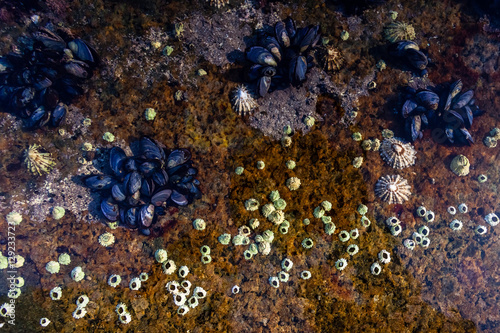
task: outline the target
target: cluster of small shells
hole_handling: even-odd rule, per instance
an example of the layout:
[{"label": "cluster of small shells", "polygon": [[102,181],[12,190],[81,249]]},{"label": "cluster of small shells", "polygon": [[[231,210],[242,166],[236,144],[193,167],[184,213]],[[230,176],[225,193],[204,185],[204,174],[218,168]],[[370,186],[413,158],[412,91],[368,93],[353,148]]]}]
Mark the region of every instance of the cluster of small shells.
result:
[{"label": "cluster of small shells", "polygon": [[177,313],[182,316],[186,314],[192,309],[196,308],[199,304],[200,300],[206,297],[207,293],[203,288],[199,286],[195,287],[191,295],[191,289],[192,283],[188,280],[186,278],[189,273],[189,270],[187,266],[181,266],[178,271],[178,275],[181,280],[173,280],[168,282],[165,286],[167,290],[173,297],[174,303],[178,308]]},{"label": "cluster of small shells", "polygon": [[486,136],[483,141],[484,144],[489,148],[493,148],[497,146],[497,141],[500,140],[500,128],[494,128],[489,132],[489,136]]}]

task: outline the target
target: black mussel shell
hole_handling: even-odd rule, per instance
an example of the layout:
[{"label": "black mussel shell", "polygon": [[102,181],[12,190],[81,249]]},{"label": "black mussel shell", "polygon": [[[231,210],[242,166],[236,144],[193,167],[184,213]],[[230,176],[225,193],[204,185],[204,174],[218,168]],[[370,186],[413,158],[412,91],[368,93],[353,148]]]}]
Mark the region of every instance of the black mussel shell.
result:
[{"label": "black mussel shell", "polygon": [[114,184],[116,184],[116,180],[114,178],[104,175],[94,175],[86,178],[85,180],[86,186],[94,190],[104,190],[111,189]]},{"label": "black mussel shell", "polygon": [[319,34],[319,25],[315,26],[309,26],[307,32],[304,36],[300,41],[298,46],[301,53],[305,52],[309,47],[314,47],[317,43],[319,39],[320,35]]},{"label": "black mussel shell", "polygon": [[277,62],[273,56],[268,50],[263,47],[259,46],[253,46],[246,52],[247,59],[254,63],[260,64],[264,66],[268,65],[271,66],[277,66]]},{"label": "black mussel shell", "polygon": [[261,76],[265,76],[272,77],[276,75],[276,68],[271,66],[265,66],[260,69],[260,72]]},{"label": "black mussel shell", "polygon": [[152,179],[153,179],[155,183],[159,186],[163,186],[167,185],[168,181],[169,181],[169,177],[167,173],[164,169],[162,169],[153,173]]},{"label": "black mussel shell", "polygon": [[262,43],[271,54],[280,62],[282,58],[281,49],[279,42],[274,37],[270,36],[266,36],[263,40]]},{"label": "black mussel shell", "polygon": [[289,37],[289,38],[293,39],[295,37],[296,33],[296,28],[294,20],[290,17],[287,17],[284,22],[285,24],[286,30]]},{"label": "black mussel shell", "polygon": [[422,134],[421,129],[421,118],[419,115],[415,115],[415,116],[411,118],[411,125],[410,132],[412,141],[416,141],[417,139],[421,138]]},{"label": "black mussel shell", "polygon": [[147,161],[140,164],[139,169],[139,170],[143,175],[148,176],[152,174],[160,165],[156,162],[152,161]]},{"label": "black mussel shell", "polygon": [[131,207],[133,208],[129,208],[125,213],[124,220],[124,222],[128,227],[133,228],[137,228],[138,226],[138,219],[137,208],[135,207]]},{"label": "black mussel shell", "polygon": [[38,90],[42,90],[47,88],[51,86],[52,85],[52,81],[48,78],[46,77],[42,77],[34,83],[33,87],[38,91]]},{"label": "black mussel shell", "polygon": [[155,206],[160,206],[164,204],[170,197],[172,193],[172,190],[168,189],[163,189],[165,190],[161,190],[154,194],[151,199],[151,204],[153,204]]},{"label": "black mussel shell", "polygon": [[287,31],[285,27],[285,23],[281,21],[280,21],[275,24],[275,33],[276,39],[280,44],[283,47],[289,47],[291,42],[290,43],[290,38]]},{"label": "black mussel shell", "polygon": [[64,103],[59,103],[54,109],[52,112],[50,123],[51,126],[55,127],[59,126],[59,125],[65,117],[67,113],[68,108],[67,107]]},{"label": "black mussel shell", "polygon": [[77,38],[69,42],[68,45],[69,48],[77,58],[83,61],[86,61],[90,63],[97,63],[98,61],[97,55],[95,51],[95,50],[82,40]]},{"label": "black mussel shell", "polygon": [[411,65],[417,69],[423,70],[427,67],[428,63],[428,59],[426,55],[421,52],[421,51],[413,49],[407,49],[405,52],[405,57]]},{"label": "black mussel shell", "polygon": [[180,193],[175,190],[173,190],[171,195],[170,198],[171,201],[180,206],[184,206],[188,204],[189,203],[188,198],[184,195]]},{"label": "black mussel shell", "polygon": [[289,74],[290,78],[290,81],[294,84],[299,84],[304,81],[305,81],[306,77],[307,67],[307,62],[304,56],[300,56],[293,58],[290,64]]},{"label": "black mussel shell", "polygon": [[459,109],[463,107],[469,103],[472,99],[474,94],[473,90],[470,90],[458,96],[454,102],[452,103],[452,107],[455,109]]},{"label": "black mussel shell", "polygon": [[446,135],[448,139],[451,143],[454,143],[454,131],[451,127],[447,127],[445,130]]},{"label": "black mussel shell", "polygon": [[110,151],[110,156],[109,154],[110,162],[110,167],[114,173],[115,175],[120,177],[123,176],[124,172],[124,164],[127,160],[127,156],[125,152],[122,148],[118,147],[113,147]]},{"label": "black mussel shell", "polygon": [[416,102],[414,100],[410,99],[407,99],[403,105],[402,110],[402,114],[404,118],[408,118],[417,107],[418,106]]},{"label": "black mussel shell", "polygon": [[103,200],[101,203],[101,210],[104,215],[107,219],[111,221],[115,221],[118,219],[119,213],[119,208],[117,204],[113,203],[108,200]]},{"label": "black mussel shell", "polygon": [[60,36],[53,32],[48,29],[40,28],[40,31],[33,33],[34,39],[42,43],[44,47],[50,50],[59,52],[63,52],[66,47],[66,43]]},{"label": "black mussel shell", "polygon": [[120,202],[125,200],[126,198],[125,190],[124,189],[122,184],[116,184],[112,186],[111,192],[112,196],[115,201]]},{"label": "black mussel shell", "polygon": [[267,76],[263,76],[258,80],[257,85],[257,89],[259,96],[263,97],[268,93],[271,83],[271,77]]},{"label": "black mussel shell", "polygon": [[133,158],[131,157],[130,159],[129,157],[125,163],[125,169],[127,172],[136,171],[138,170],[138,165],[137,161]]},{"label": "black mussel shell", "polygon": [[25,124],[26,127],[31,129],[35,128],[40,127],[40,124],[46,123],[50,117],[50,113],[46,111],[45,107],[41,106],[35,110],[29,117],[26,121]]},{"label": "black mussel shell", "polygon": [[135,206],[139,204],[141,202],[140,199],[141,198],[140,191],[138,191],[132,194],[132,195],[128,197],[127,203],[131,206]]},{"label": "black mussel shell", "polygon": [[171,169],[177,166],[185,163],[191,159],[191,154],[189,150],[185,149],[174,149],[169,155],[167,159],[167,166],[166,164],[167,169]]},{"label": "black mussel shell", "polygon": [[141,189],[140,191],[142,195],[149,197],[151,196],[155,189],[155,187],[154,183],[151,179],[147,179],[142,181]]},{"label": "black mussel shell", "polygon": [[435,93],[431,91],[427,90],[423,90],[423,91],[418,92],[415,96],[416,101],[420,104],[424,106],[425,108],[435,110],[438,108],[439,102],[439,96]]},{"label": "black mussel shell", "polygon": [[449,95],[452,100],[456,95],[458,95],[459,94],[463,86],[463,84],[461,80],[460,79],[450,84]]},{"label": "black mussel shell", "polygon": [[460,128],[460,132],[464,137],[465,139],[467,144],[473,144],[474,142],[474,141],[470,133],[467,129],[463,128]]},{"label": "black mussel shell", "polygon": [[150,229],[147,229],[141,228],[139,229],[142,234],[146,236],[150,236],[151,234],[151,233]]},{"label": "black mussel shell", "polygon": [[134,171],[135,172],[130,173],[130,176],[128,180],[127,188],[128,194],[133,194],[139,191],[141,187],[142,182],[142,178],[140,174],[139,173]]},{"label": "black mussel shell", "polygon": [[140,142],[140,148],[143,156],[148,160],[163,160],[165,159],[165,155],[163,149],[160,147],[150,139],[146,137],[143,137]]},{"label": "black mussel shell", "polygon": [[89,67],[85,62],[70,61],[64,65],[64,67],[67,73],[79,78],[86,79],[89,75],[88,69]]},{"label": "black mussel shell", "polygon": [[263,74],[262,73],[262,68],[265,67],[259,64],[255,64],[251,66],[247,73],[248,79],[251,81],[259,79]]},{"label": "black mussel shell", "polygon": [[140,210],[139,216],[139,220],[140,224],[143,228],[149,228],[152,224],[155,216],[154,211],[154,205],[150,204],[148,205],[143,205]]},{"label": "black mussel shell", "polygon": [[465,119],[465,124],[466,128],[470,128],[472,126],[473,122],[473,113],[470,107],[466,105],[462,110],[464,121]]}]

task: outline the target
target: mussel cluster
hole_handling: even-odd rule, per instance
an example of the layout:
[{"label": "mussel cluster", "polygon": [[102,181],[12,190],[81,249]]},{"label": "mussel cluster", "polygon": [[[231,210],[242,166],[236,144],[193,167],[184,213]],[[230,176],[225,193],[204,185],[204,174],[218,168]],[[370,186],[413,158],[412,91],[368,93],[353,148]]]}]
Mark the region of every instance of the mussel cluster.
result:
[{"label": "mussel cluster", "polygon": [[463,85],[461,79],[457,81],[432,88],[416,91],[410,88],[403,104],[401,113],[405,120],[405,129],[408,136],[412,141],[422,138],[422,129],[426,127],[433,129],[432,135],[439,140],[441,136],[453,144],[470,144],[475,142],[468,130],[472,125],[474,117],[484,113],[475,104],[472,90],[461,93]]},{"label": "mussel cluster", "polygon": [[296,29],[295,23],[293,19],[289,17],[286,20],[277,22],[274,27],[274,34],[264,34],[259,37],[257,46],[253,46],[248,49],[246,53],[247,59],[253,63],[248,72],[248,79],[257,82],[257,94],[264,97],[269,91],[274,89],[279,86],[297,85],[306,80],[306,73],[309,67],[312,67],[314,57],[308,53],[315,47],[320,37],[319,30],[319,25],[315,26],[310,26]]},{"label": "mussel cluster", "polygon": [[67,113],[68,109],[65,103],[69,103],[72,98],[82,94],[83,90],[80,86],[84,80],[90,77],[98,62],[98,57],[96,51],[81,39],[73,37],[69,30],[59,28],[57,33],[45,28],[41,28],[26,41],[26,46],[24,50],[18,48],[0,57],[0,103],[4,111],[11,112],[25,119],[25,126],[29,129],[35,129],[48,125],[55,127],[59,125]]},{"label": "mussel cluster", "polygon": [[191,154],[188,149],[175,149],[168,152],[147,137],[143,137],[139,142],[139,156],[127,156],[123,149],[115,147],[110,150],[109,158],[112,175],[92,175],[85,179],[86,185],[93,190],[102,191],[104,198],[101,202],[101,211],[108,220],[112,222],[118,221],[123,225],[133,229],[137,228],[145,235],[150,235],[150,229],[157,219],[157,215],[164,215],[166,206],[185,206],[202,196],[199,187],[200,183],[195,177],[198,172],[196,168],[192,167]]},{"label": "mussel cluster", "polygon": [[421,51],[416,43],[412,41],[408,40],[403,40],[395,43],[392,43],[389,47],[389,53],[404,64],[420,74],[420,75],[424,75],[426,72],[426,68],[428,64],[428,59],[426,55]]}]

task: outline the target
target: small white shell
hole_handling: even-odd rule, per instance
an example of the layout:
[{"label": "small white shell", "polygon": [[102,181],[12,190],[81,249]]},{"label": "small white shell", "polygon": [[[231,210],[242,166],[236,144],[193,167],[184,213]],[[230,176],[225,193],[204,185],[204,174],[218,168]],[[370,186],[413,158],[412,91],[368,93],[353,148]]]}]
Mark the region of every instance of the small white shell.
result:
[{"label": "small white shell", "polygon": [[500,223],[500,220],[498,216],[494,213],[489,213],[491,214],[486,215],[484,219],[485,219],[485,221],[493,227],[494,227]]},{"label": "small white shell", "polygon": [[458,208],[459,212],[462,213],[467,213],[468,211],[468,206],[464,203],[463,203],[459,205]]},{"label": "small white shell", "polygon": [[178,293],[173,295],[174,303],[177,306],[181,306],[185,304],[186,300],[186,296],[183,294]]},{"label": "small white shell", "polygon": [[379,275],[381,273],[382,269],[380,265],[376,262],[371,265],[370,270],[371,274],[375,275]]},{"label": "small white shell", "polygon": [[455,219],[450,223],[450,227],[453,231],[457,231],[461,230],[463,226],[463,222],[459,220]]},{"label": "small white shell", "polygon": [[85,308],[83,307],[77,307],[73,314],[72,314],[75,319],[79,319],[83,318],[86,314],[87,312]]},{"label": "small white shell", "polygon": [[381,264],[386,264],[391,262],[391,257],[390,253],[386,250],[381,250],[378,254],[378,258]]},{"label": "small white shell", "polygon": [[139,290],[141,286],[141,280],[137,277],[136,277],[132,279],[131,280],[129,284],[129,288],[132,290]]},{"label": "small white shell", "polygon": [[120,323],[125,324],[127,324],[131,322],[131,317],[130,313],[125,313],[121,315],[120,314],[119,319]]}]

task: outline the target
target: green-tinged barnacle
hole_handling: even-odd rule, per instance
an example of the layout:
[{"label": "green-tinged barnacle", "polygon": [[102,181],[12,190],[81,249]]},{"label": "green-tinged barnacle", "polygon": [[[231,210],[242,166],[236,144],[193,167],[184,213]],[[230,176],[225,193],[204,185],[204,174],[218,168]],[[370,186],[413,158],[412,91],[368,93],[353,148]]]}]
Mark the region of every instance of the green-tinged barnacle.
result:
[{"label": "green-tinged barnacle", "polygon": [[307,249],[311,249],[314,245],[314,243],[312,239],[310,238],[305,238],[302,242],[302,244],[301,242],[303,248]]},{"label": "green-tinged barnacle", "polygon": [[281,198],[280,197],[279,191],[275,190],[273,191],[271,191],[271,192],[268,197],[269,197],[270,201],[274,202],[275,201]]},{"label": "green-tinged barnacle", "polygon": [[262,235],[256,235],[254,241],[255,239],[256,244],[257,243],[265,242],[265,241]]},{"label": "green-tinged barnacle", "polygon": [[412,250],[414,249],[416,244],[415,243],[412,239],[405,239],[403,242],[403,244],[407,249]]},{"label": "green-tinged barnacle", "polygon": [[22,216],[20,213],[13,211],[6,215],[6,217],[7,223],[10,225],[19,225],[22,221]]},{"label": "green-tinged barnacle", "polygon": [[396,20],[397,16],[398,16],[398,12],[396,11],[389,11],[389,14],[392,20]]},{"label": "green-tinged barnacle", "polygon": [[162,263],[162,269],[164,274],[168,275],[173,274],[176,270],[177,268],[175,262],[172,260],[168,260]]},{"label": "green-tinged barnacle", "polygon": [[399,225],[401,222],[397,217],[393,216],[388,218],[387,217],[386,222],[387,226],[391,227],[395,225]]},{"label": "green-tinged barnacle", "polygon": [[60,269],[60,264],[56,261],[49,261],[46,265],[45,267],[47,271],[51,274],[54,274],[59,273]]},{"label": "green-tinged barnacle", "polygon": [[286,167],[291,170],[293,170],[296,166],[296,162],[292,160],[288,160],[287,162],[286,160]]},{"label": "green-tinged barnacle", "polygon": [[435,218],[435,216],[434,212],[429,210],[426,214],[424,218],[427,222],[433,222]]},{"label": "green-tinged barnacle", "polygon": [[289,228],[290,226],[290,222],[288,220],[284,220],[280,225],[280,227],[284,227]]},{"label": "green-tinged barnacle", "polygon": [[345,30],[343,30],[340,35],[340,38],[344,41],[346,41],[349,37],[349,32]]},{"label": "green-tinged barnacle", "polygon": [[417,211],[417,215],[421,217],[425,217],[425,216],[427,212],[426,208],[424,206],[420,206],[419,208],[418,206],[416,213]]},{"label": "green-tinged barnacle", "polygon": [[136,277],[132,279],[131,280],[129,283],[129,287],[130,289],[135,291],[140,289],[141,285],[141,280],[137,277]]},{"label": "green-tinged barnacle", "polygon": [[167,45],[163,48],[162,53],[162,54],[168,57],[169,56],[173,53],[174,49],[172,46],[168,45]]},{"label": "green-tinged barnacle", "polygon": [[500,222],[500,220],[498,216],[494,213],[490,213],[484,217],[484,220],[493,227],[497,226]]},{"label": "green-tinged barnacle", "polygon": [[257,161],[256,165],[257,169],[262,170],[265,168],[265,164],[264,161],[258,160],[260,161]]},{"label": "green-tinged barnacle", "polygon": [[90,118],[85,118],[84,120],[83,118],[82,124],[87,127],[91,125],[92,121]]},{"label": "green-tinged barnacle", "polygon": [[248,251],[253,255],[259,254],[258,253],[258,248],[256,244],[254,243],[253,243],[249,245]]},{"label": "green-tinged barnacle", "polygon": [[336,227],[334,223],[325,223],[324,226],[325,233],[328,235],[332,235],[335,231]]},{"label": "green-tinged barnacle", "polygon": [[88,152],[88,151],[92,151],[93,149],[93,145],[91,143],[87,142],[85,142],[82,146],[82,150]]},{"label": "green-tinged barnacle", "polygon": [[186,266],[181,266],[178,271],[178,273],[179,277],[184,278],[189,274],[189,268]]},{"label": "green-tinged barnacle", "polygon": [[483,143],[489,148],[495,148],[497,145],[497,139],[493,137],[488,136],[487,135],[483,141]]},{"label": "green-tinged barnacle", "polygon": [[44,173],[49,173],[53,168],[56,164],[54,159],[49,152],[42,152],[41,145],[33,144],[28,147],[24,152],[24,161],[29,171],[33,174],[40,176]]},{"label": "green-tinged barnacle", "polygon": [[273,202],[273,203],[277,211],[278,210],[284,210],[286,208],[286,204],[287,205],[285,200],[281,198],[278,199]]},{"label": "green-tinged barnacle", "polygon": [[304,123],[306,126],[310,128],[314,126],[315,122],[315,118],[309,115],[304,118]]},{"label": "green-tinged barnacle", "polygon": [[262,207],[261,212],[263,216],[267,218],[271,213],[275,211],[275,207],[274,204],[267,204],[263,206]]},{"label": "green-tinged barnacle", "polygon": [[234,285],[231,290],[232,294],[238,294],[240,291],[240,287],[238,285]]},{"label": "green-tinged barnacle", "polygon": [[145,113],[145,117],[147,121],[152,121],[154,120],[156,116],[156,112],[155,109],[151,108],[146,108]]},{"label": "green-tinged barnacle", "polygon": [[283,211],[281,210],[276,210],[272,212],[267,218],[270,222],[276,225],[280,225],[284,220],[285,216]]},{"label": "green-tinged barnacle", "polygon": [[3,303],[0,307],[0,316],[5,317],[6,317],[13,312],[13,309],[9,303]]},{"label": "green-tinged barnacle", "polygon": [[127,309],[128,311],[126,304],[122,302],[119,302],[115,308],[115,312],[119,315],[122,315],[128,312]]},{"label": "green-tinged barnacle", "polygon": [[259,206],[259,202],[255,199],[253,198],[249,198],[251,199],[246,200],[244,204],[247,211],[253,211],[258,210]]},{"label": "green-tinged barnacle", "polygon": [[349,234],[350,234],[350,238],[355,239],[357,239],[359,236],[359,231],[356,227],[355,229],[351,230]]},{"label": "green-tinged barnacle", "polygon": [[283,234],[287,234],[289,229],[289,227],[284,226],[280,225],[279,230],[280,233]]},{"label": "green-tinged barnacle", "polygon": [[246,260],[249,260],[253,258],[253,255],[248,249],[244,251],[243,255]]},{"label": "green-tinged barnacle", "polygon": [[468,207],[465,203],[461,203],[458,207],[458,211],[461,213],[467,213],[468,211]]},{"label": "green-tinged barnacle", "polygon": [[24,278],[20,277],[16,277],[14,280],[14,286],[20,288],[24,286],[25,282]]},{"label": "green-tinged barnacle", "polygon": [[363,162],[363,157],[359,156],[361,157],[355,157],[353,160],[353,164],[354,168],[360,168]]},{"label": "green-tinged barnacle", "polygon": [[271,250],[271,244],[269,242],[263,241],[264,242],[260,242],[258,246],[259,252],[263,255],[269,255],[269,254]]},{"label": "green-tinged barnacle", "polygon": [[400,224],[395,224],[397,225],[394,225],[390,227],[390,231],[393,236],[397,236],[402,232],[402,228]]},{"label": "green-tinged barnacle", "polygon": [[199,303],[198,298],[197,298],[193,296],[191,297],[187,300],[188,307],[189,306],[191,308],[195,308]]},{"label": "green-tinged barnacle", "polygon": [[500,139],[500,128],[493,128],[489,133],[491,137],[492,137],[498,140]]},{"label": "green-tinged barnacle", "polygon": [[82,280],[85,276],[85,274],[83,271],[81,266],[76,266],[71,272],[71,277],[74,281],[78,282]]},{"label": "green-tinged barnacle", "polygon": [[203,255],[210,255],[211,251],[210,247],[206,245],[203,245],[200,249],[200,253]]},{"label": "green-tinged barnacle", "polygon": [[39,323],[41,323],[39,324],[43,327],[45,327],[49,325],[51,321],[47,318],[43,317],[45,318],[41,318]]},{"label": "green-tinged barnacle", "polygon": [[141,282],[144,282],[148,280],[149,278],[149,277],[148,273],[144,272],[142,272],[141,274],[140,272],[139,278]]},{"label": "green-tinged barnacle", "polygon": [[478,235],[483,235],[487,233],[487,228],[485,226],[479,225],[474,229],[475,234]]},{"label": "green-tinged barnacle", "polygon": [[359,248],[358,245],[355,244],[351,244],[347,247],[346,252],[352,256],[358,253],[359,252]]},{"label": "green-tinged barnacle", "polygon": [[426,248],[430,245],[430,240],[429,238],[424,236],[422,239],[421,243],[419,244],[423,247]]},{"label": "green-tinged barnacle", "polygon": [[450,228],[454,231],[458,231],[462,229],[463,225],[462,221],[455,219],[450,223]]},{"label": "green-tinged barnacle", "polygon": [[204,76],[208,74],[204,69],[198,69],[197,74],[199,76]]},{"label": "green-tinged barnacle", "polygon": [[119,225],[118,221],[108,221],[106,222],[108,226],[111,230],[113,230],[117,229]]},{"label": "green-tinged barnacle", "polygon": [[286,186],[290,189],[288,190],[292,191],[296,190],[300,188],[301,182],[299,178],[295,177],[292,177],[286,180]]},{"label": "green-tinged barnacle", "polygon": [[469,174],[470,167],[470,163],[467,157],[463,155],[459,155],[454,158],[453,159],[450,165],[450,170],[458,176],[465,176]]},{"label": "green-tinged barnacle", "polygon": [[12,288],[8,290],[7,296],[12,299],[17,299],[21,294],[21,289],[19,288]]},{"label": "green-tinged barnacle", "polygon": [[486,175],[482,174],[481,173],[478,177],[478,182],[481,183],[485,183],[487,180],[488,179]]},{"label": "green-tinged barnacle", "polygon": [[370,270],[371,274],[376,276],[380,274],[382,272],[382,268],[379,263],[376,262],[371,265]]},{"label": "green-tinged barnacle", "polygon": [[330,211],[332,208],[332,203],[328,201],[324,200],[326,201],[322,201],[320,205],[321,205],[321,206],[324,210],[326,212]]},{"label": "green-tinged barnacle", "polygon": [[270,277],[268,281],[269,281],[269,283],[272,287],[277,288],[279,287],[279,278],[274,276],[272,277]]},{"label": "green-tinged barnacle", "polygon": [[358,141],[362,141],[363,138],[361,133],[359,132],[354,132],[352,135],[352,139],[355,141],[360,142]]},{"label": "green-tinged barnacle", "polygon": [[300,277],[305,280],[306,280],[310,279],[312,275],[311,275],[310,271],[306,270],[305,270],[300,273]]},{"label": "green-tinged barnacle", "polygon": [[416,232],[415,231],[412,235],[412,239],[418,244],[421,244],[423,237],[420,233]]},{"label": "green-tinged barnacle", "polygon": [[249,224],[250,228],[252,228],[254,231],[260,224],[260,223],[258,219],[254,218],[253,218],[249,220]]},{"label": "green-tinged barnacle", "polygon": [[376,138],[371,140],[371,149],[374,151],[379,151],[381,144],[380,140]]},{"label": "green-tinged barnacle", "polygon": [[324,216],[325,212],[323,208],[319,206],[315,208],[313,212],[313,216],[316,218],[322,218]]},{"label": "green-tinged barnacle", "polygon": [[55,220],[58,220],[62,218],[65,214],[65,210],[64,208],[60,206],[57,206],[52,209],[52,215]]},{"label": "green-tinged barnacle", "polygon": [[292,129],[290,125],[285,125],[287,126],[284,126],[283,130],[283,134],[286,135],[290,135],[292,133]]},{"label": "green-tinged barnacle", "polygon": [[306,226],[310,224],[310,219],[306,218],[303,220],[303,224]]},{"label": "green-tinged barnacle", "polygon": [[376,65],[377,69],[379,69],[381,71],[385,70],[387,66],[386,65],[385,61],[381,60],[379,60]]},{"label": "green-tinged barnacle", "polygon": [[430,229],[426,226],[422,226],[418,229],[418,233],[419,233],[423,236],[428,236],[430,233]]},{"label": "green-tinged barnacle", "polygon": [[335,264],[336,269],[340,271],[344,270],[347,266],[348,264],[346,259],[342,258],[340,259],[338,259]]},{"label": "green-tinged barnacle", "polygon": [[164,249],[157,249],[154,254],[155,258],[156,261],[161,264],[162,263],[168,260],[168,254],[166,250]]},{"label": "green-tinged barnacle", "polygon": [[293,262],[290,259],[286,258],[282,260],[281,264],[281,268],[285,271],[290,271],[293,266]]},{"label": "green-tinged barnacle", "polygon": [[289,281],[289,274],[286,272],[282,271],[281,270],[278,274],[279,281],[285,283]]},{"label": "green-tinged barnacle", "polygon": [[174,94],[174,99],[178,102],[182,101],[184,98],[184,92],[180,90],[177,90]]},{"label": "green-tinged barnacle", "polygon": [[77,298],[76,303],[77,307],[81,307],[79,308],[86,307],[88,305],[89,301],[89,299],[87,295],[81,295]]},{"label": "green-tinged barnacle", "polygon": [[362,216],[360,221],[363,226],[363,227],[367,228],[371,225],[371,221],[365,216]]},{"label": "green-tinged barnacle", "polygon": [[390,139],[394,137],[394,133],[393,131],[388,129],[384,129],[383,131],[382,129],[382,137],[388,139]]},{"label": "green-tinged barnacle", "polygon": [[274,239],[274,235],[273,231],[269,230],[265,230],[262,234],[263,240],[265,242],[272,243]]},{"label": "green-tinged barnacle", "polygon": [[98,239],[100,245],[107,247],[113,245],[115,241],[115,239],[114,235],[108,232],[101,234]]},{"label": "green-tinged barnacle", "polygon": [[242,175],[245,169],[243,167],[239,166],[235,169],[235,174],[240,175]]},{"label": "green-tinged barnacle", "polygon": [[113,142],[115,140],[115,136],[111,133],[109,132],[105,132],[102,137],[103,139],[104,140],[108,142]]},{"label": "green-tinged barnacle", "polygon": [[199,287],[195,287],[195,289],[193,291],[193,296],[199,299],[202,299],[206,297],[207,293],[203,288],[198,286]]},{"label": "green-tinged barnacle", "polygon": [[390,23],[387,27],[384,28],[384,38],[392,43],[403,40],[413,40],[415,37],[415,31],[412,25],[404,22],[395,21]]},{"label": "green-tinged barnacle", "polygon": [[23,257],[20,255],[15,255],[14,257],[10,257],[9,260],[9,266],[12,268],[19,268],[23,266],[25,261],[24,257]]},{"label": "green-tinged barnacle", "polygon": [[241,235],[236,235],[234,236],[232,241],[233,245],[238,246],[239,246],[244,244],[244,240],[245,236]]},{"label": "green-tinged barnacle", "polygon": [[201,260],[201,261],[203,264],[207,264],[211,263],[212,259],[210,255],[202,255]]},{"label": "green-tinged barnacle", "polygon": [[347,242],[350,238],[350,233],[348,231],[344,230],[341,230],[339,234],[339,238],[341,242]]},{"label": "green-tinged barnacle", "polygon": [[281,139],[281,145],[286,148],[286,147],[290,147],[292,144],[292,138],[286,135],[284,135]]},{"label": "green-tinged barnacle", "polygon": [[119,284],[120,286],[121,280],[122,280],[120,275],[114,274],[109,277],[107,282],[110,287],[116,288]]},{"label": "green-tinged barnacle", "polygon": [[362,149],[366,151],[368,151],[372,149],[372,147],[371,140],[363,140],[362,144],[361,145]]},{"label": "green-tinged barnacle", "polygon": [[331,223],[332,223],[332,219],[331,216],[323,216],[322,215],[321,220],[324,224]]},{"label": "green-tinged barnacle", "polygon": [[72,314],[75,319],[82,319],[87,313],[86,309],[81,307],[77,307],[75,311]]},{"label": "green-tinged barnacle", "polygon": [[193,221],[193,226],[195,230],[201,231],[205,230],[206,226],[206,223],[203,219],[199,218],[198,218]]},{"label": "green-tinged barnacle", "polygon": [[62,291],[61,287],[54,287],[50,292],[50,298],[55,301],[58,300],[60,300],[62,296]]},{"label": "green-tinged barnacle", "polygon": [[358,213],[361,215],[365,215],[368,211],[368,207],[366,205],[362,204],[360,204],[357,209]]},{"label": "green-tinged barnacle", "polygon": [[380,262],[380,263],[385,264],[390,263],[391,259],[390,253],[389,252],[385,250],[381,250],[378,254],[378,258]]}]

